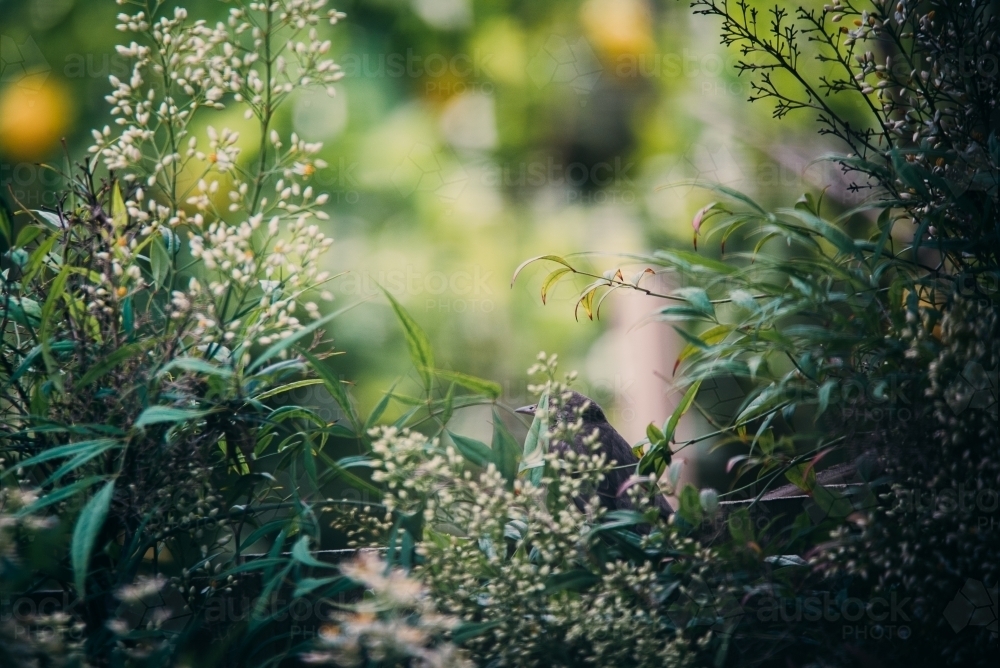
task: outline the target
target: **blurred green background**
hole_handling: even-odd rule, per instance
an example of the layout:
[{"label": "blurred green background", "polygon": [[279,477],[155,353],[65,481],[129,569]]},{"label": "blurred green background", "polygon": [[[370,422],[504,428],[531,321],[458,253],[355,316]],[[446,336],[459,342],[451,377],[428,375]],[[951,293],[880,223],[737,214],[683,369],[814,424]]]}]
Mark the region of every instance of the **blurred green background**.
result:
[{"label": "blurred green background", "polygon": [[[748,104],[749,82],[734,71],[739,51],[718,45],[718,24],[691,14],[686,2],[635,0],[353,0],[336,5],[348,15],[339,25],[323,27],[346,74],[334,99],[322,93],[299,94],[284,110],[279,128],[326,144],[321,156],[329,165],[312,176],[317,189],[330,192],[328,233],[337,240],[328,256],[331,272],[349,272],[334,284],[335,306],[372,298],[330,328],[342,355],[333,361],[345,378],[355,380],[362,408],[368,410],[409,364],[401,333],[376,284],[386,285],[430,334],[440,366],[502,382],[509,405],[529,403],[525,371],[539,350],[561,354],[562,370],[580,370],[580,389],[608,408],[611,420],[628,438],[638,441],[650,419],[662,420],[676,400],[669,378],[680,343],[665,324],[638,326],[657,301],[625,296],[606,301],[599,321],[573,320],[574,292],[564,285],[543,306],[538,292],[546,266],[530,266],[511,289],[510,277],[519,263],[535,254],[587,252],[636,252],[664,246],[692,247],[691,217],[710,197],[689,185],[661,188],[696,178],[741,188],[770,205],[788,205],[803,192],[834,183],[830,196],[847,206],[850,199],[836,171],[809,162],[836,147],[823,145],[808,114],[776,124],[769,103]],[[113,49],[125,37],[114,28],[118,8],[112,0],[0,0],[0,183],[9,202],[12,196],[31,208],[54,204],[59,183],[34,163],[62,159],[61,137],[74,159],[84,156],[91,128],[108,124],[108,74],[126,74],[129,65]],[[458,416],[460,432],[488,439],[490,413],[471,408]],[[191,18],[221,19],[231,5],[215,0],[188,0]],[[213,124],[243,130],[244,158],[250,158],[256,142],[242,118],[222,110]],[[721,401],[733,400],[739,389],[722,384],[713,390]],[[599,270],[620,262],[607,256],[591,260]],[[689,435],[704,427],[695,418],[686,426]],[[294,402],[309,402],[306,387]],[[699,250],[718,257],[717,246]]]}]

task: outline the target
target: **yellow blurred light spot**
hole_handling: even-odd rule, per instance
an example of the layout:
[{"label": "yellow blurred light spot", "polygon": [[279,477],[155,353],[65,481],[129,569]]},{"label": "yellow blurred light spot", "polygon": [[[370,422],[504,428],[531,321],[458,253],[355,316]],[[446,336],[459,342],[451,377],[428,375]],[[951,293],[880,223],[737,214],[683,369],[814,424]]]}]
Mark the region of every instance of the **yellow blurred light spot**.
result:
[{"label": "yellow blurred light spot", "polygon": [[128,243],[126,238],[122,237],[120,237],[116,240],[116,244],[120,247],[125,247]]},{"label": "yellow blurred light spot", "polygon": [[214,152],[208,155],[208,160],[213,163],[217,163],[218,159],[217,153]]},{"label": "yellow blurred light spot", "polygon": [[0,90],[0,149],[8,160],[38,161],[45,158],[57,144],[69,127],[72,110],[69,92],[64,85],[50,78],[35,87],[28,88],[19,81]]},{"label": "yellow blurred light spot", "polygon": [[520,84],[526,79],[527,65],[524,33],[515,22],[507,18],[489,20],[474,38],[473,78],[487,76],[495,80],[510,84]]},{"label": "yellow blurred light spot", "polygon": [[612,57],[628,54],[636,54],[652,51],[655,47],[651,33],[651,15],[645,0],[589,0],[581,7],[581,20],[588,37],[597,48],[605,54]]},{"label": "yellow blurred light spot", "polygon": [[119,298],[120,297],[125,297],[127,293],[128,292],[126,287],[122,286],[121,286],[117,288],[116,292]]}]

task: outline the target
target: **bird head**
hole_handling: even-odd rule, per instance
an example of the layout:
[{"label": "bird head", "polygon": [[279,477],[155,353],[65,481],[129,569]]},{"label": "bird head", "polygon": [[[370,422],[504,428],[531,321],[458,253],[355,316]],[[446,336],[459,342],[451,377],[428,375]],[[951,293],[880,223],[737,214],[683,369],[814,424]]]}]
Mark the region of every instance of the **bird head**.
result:
[{"label": "bird head", "polygon": [[[607,422],[604,412],[598,404],[591,399],[575,391],[571,391],[556,415],[558,419],[567,422],[573,422],[581,415],[585,424],[598,424]],[[535,416],[539,404],[534,404],[515,409],[515,412]],[[557,407],[556,401],[553,397],[550,401],[550,406],[554,411]]]}]

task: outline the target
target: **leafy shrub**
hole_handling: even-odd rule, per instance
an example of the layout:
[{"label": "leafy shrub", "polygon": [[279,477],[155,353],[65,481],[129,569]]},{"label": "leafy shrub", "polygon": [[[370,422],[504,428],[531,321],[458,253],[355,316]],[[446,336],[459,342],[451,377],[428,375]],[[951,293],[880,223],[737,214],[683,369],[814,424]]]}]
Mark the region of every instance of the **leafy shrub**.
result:
[{"label": "leafy shrub", "polygon": [[[117,49],[133,66],[127,81],[112,77],[112,126],[94,132],[93,158],[65,173],[66,192],[53,211],[20,211],[18,230],[4,219],[5,253],[0,298],[0,397],[4,507],[3,550],[24,559],[5,594],[24,602],[39,590],[65,592],[61,624],[80,630],[60,658],[90,665],[244,664],[273,665],[299,641],[277,622],[296,598],[329,596],[352,585],[309,554],[321,535],[317,512],[327,503],[319,494],[321,484],[345,472],[322,449],[332,435],[353,432],[329,425],[309,408],[279,404],[284,392],[324,380],[301,377],[327,346],[321,328],[337,314],[322,317],[312,298],[329,279],[318,263],[331,242],[314,224],[326,199],[308,184],[320,145],[281,136],[269,126],[294,87],[333,85],[341,75],[316,27],[343,17],[317,0],[237,4],[215,27],[157,2],[118,17],[120,30],[139,39]],[[256,124],[262,141],[251,159],[241,157],[237,132],[206,126],[212,110],[234,105]],[[42,621],[15,619],[22,637],[38,639]],[[334,397],[349,407],[341,382],[319,366]],[[27,649],[3,665],[37,665]],[[264,542],[268,554],[248,556]]]},{"label": "leafy shrub", "polygon": [[[998,191],[1000,152],[996,78],[969,71],[969,62],[997,62],[997,15],[987,2],[831,3],[822,9],[773,7],[764,12],[749,4],[697,0],[695,12],[722,18],[722,41],[741,50],[740,72],[751,77],[752,99],[773,99],[777,119],[795,110],[815,111],[823,133],[843,139],[852,153],[830,157],[856,178],[850,189],[867,197],[859,207],[831,217],[821,198],[805,195],[794,207],[770,212],[746,195],[721,186],[707,186],[723,200],[705,205],[692,220],[696,252],[668,250],[631,258],[640,267],[615,267],[600,275],[560,257],[533,258],[558,264],[542,288],[579,274],[595,279],[581,292],[577,307],[591,318],[609,293],[625,288],[670,301],[655,317],[672,323],[687,342],[677,363],[690,394],[705,380],[735,375],[748,392],[717,434],[747,449],[729,464],[750,480],[731,495],[752,487],[759,499],[785,478],[810,495],[818,527],[804,514],[791,528],[806,541],[797,547],[809,560],[787,562],[791,573],[766,575],[723,557],[719,562],[747,615],[726,651],[738,663],[780,660],[848,665],[864,654],[890,665],[905,665],[932,656],[949,663],[986,665],[996,628],[957,611],[959,593],[971,585],[995,596],[998,577],[991,555],[1000,545],[990,523],[1000,482],[1000,444],[997,425]],[[866,605],[895,596],[908,602],[906,633],[890,643],[888,627],[866,616],[861,633],[845,638],[823,613],[810,625],[793,616],[778,636],[765,607],[774,597],[799,609],[813,595],[829,601],[847,597]],[[855,460],[862,485],[842,492],[816,483],[815,466],[839,459]],[[681,287],[657,295],[640,283],[647,273],[673,273]],[[648,447],[638,470],[662,469],[671,449]],[[723,261],[697,253],[698,242],[719,238]],[[761,558],[789,539],[773,533],[758,538]],[[868,119],[843,111],[843,95],[857,95]],[[752,244],[752,252],[725,253],[726,245]],[[819,69],[806,59],[805,44],[814,49]],[[971,493],[978,503],[951,502]],[[832,542],[825,530],[835,520]],[[869,227],[860,237],[849,230]]]}]

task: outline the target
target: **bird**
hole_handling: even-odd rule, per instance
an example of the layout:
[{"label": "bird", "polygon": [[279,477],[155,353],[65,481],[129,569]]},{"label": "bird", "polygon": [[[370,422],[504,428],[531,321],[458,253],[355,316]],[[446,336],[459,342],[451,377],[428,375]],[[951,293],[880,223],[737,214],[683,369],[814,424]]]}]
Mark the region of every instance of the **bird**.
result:
[{"label": "bird", "polygon": [[[616,468],[606,473],[604,479],[599,483],[596,491],[603,507],[609,510],[633,510],[634,506],[623,487],[636,472],[638,460],[627,440],[608,422],[603,409],[593,400],[575,391],[568,391],[568,397],[554,417],[558,420],[572,425],[580,416],[583,425],[572,444],[556,442],[552,446],[559,451],[568,447],[580,454],[591,454],[591,450],[584,442],[596,429],[598,433],[599,449]],[[658,494],[653,500],[662,518],[668,518],[674,511],[663,496]],[[538,403],[515,409],[515,412],[534,416],[538,407]]]}]

